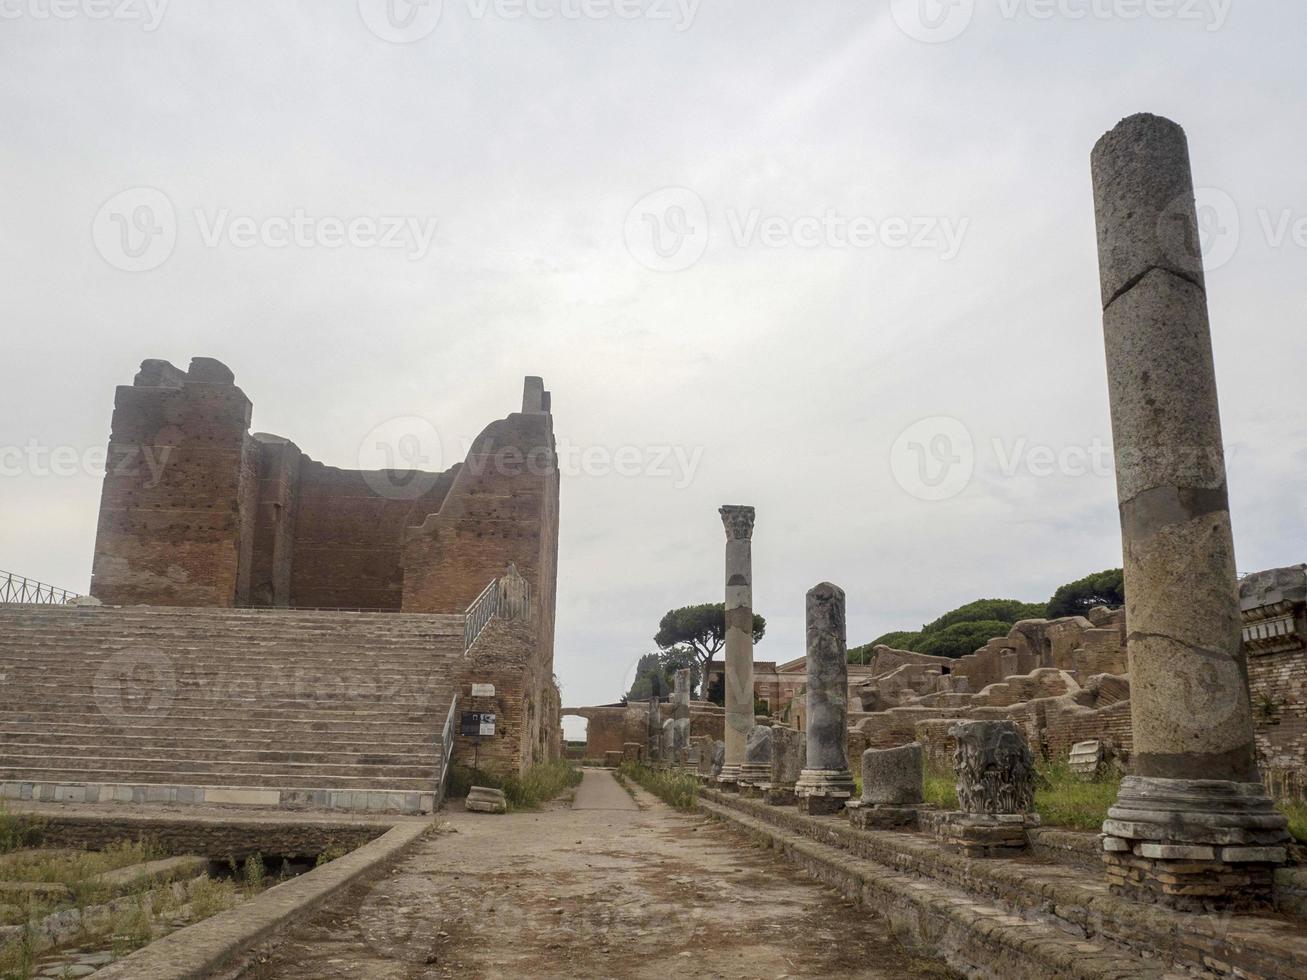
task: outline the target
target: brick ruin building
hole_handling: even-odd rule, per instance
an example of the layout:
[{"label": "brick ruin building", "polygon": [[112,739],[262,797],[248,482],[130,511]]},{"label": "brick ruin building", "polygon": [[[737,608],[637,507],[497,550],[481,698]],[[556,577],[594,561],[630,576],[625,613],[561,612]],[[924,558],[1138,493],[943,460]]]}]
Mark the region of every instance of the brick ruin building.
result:
[{"label": "brick ruin building", "polygon": [[226,365],[196,357],[185,372],[162,360],[146,360],[131,385],[117,388],[95,548],[91,594],[101,604],[70,607],[0,606],[0,670],[7,670],[13,697],[0,710],[8,734],[0,768],[4,796],[90,800],[176,800],[426,811],[436,805],[451,759],[506,774],[561,754],[560,699],[553,668],[559,481],[549,393],[539,378],[526,378],[521,410],[487,425],[463,461],[440,473],[343,470],[314,461],[284,437],[249,432],[253,406]]}]

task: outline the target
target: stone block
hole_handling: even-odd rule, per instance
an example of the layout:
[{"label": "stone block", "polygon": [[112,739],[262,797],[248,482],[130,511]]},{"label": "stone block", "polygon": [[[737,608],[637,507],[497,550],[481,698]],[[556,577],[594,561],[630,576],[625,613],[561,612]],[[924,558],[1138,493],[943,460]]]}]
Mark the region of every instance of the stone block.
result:
[{"label": "stone block", "polygon": [[1242,863],[1254,863],[1283,864],[1287,861],[1288,856],[1287,847],[1226,847],[1220,849],[1219,859],[1224,862],[1233,864]]},{"label": "stone block", "polygon": [[1139,856],[1156,860],[1177,860],[1210,861],[1217,859],[1214,847],[1197,845],[1171,845],[1145,842],[1137,845],[1134,850]]},{"label": "stone block", "polygon": [[472,812],[503,814],[507,812],[507,802],[503,791],[495,788],[481,787],[470,787],[465,803],[465,809]]},{"label": "stone block", "polygon": [[869,805],[902,806],[923,803],[924,756],[922,746],[916,742],[909,745],[890,749],[868,749],[861,756],[863,786],[862,803]]}]

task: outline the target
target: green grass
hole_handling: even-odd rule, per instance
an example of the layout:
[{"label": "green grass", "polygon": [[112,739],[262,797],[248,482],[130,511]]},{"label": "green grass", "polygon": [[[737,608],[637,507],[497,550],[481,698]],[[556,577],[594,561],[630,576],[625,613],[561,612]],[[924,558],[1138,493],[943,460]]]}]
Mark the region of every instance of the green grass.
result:
[{"label": "green grass", "polygon": [[39,844],[44,826],[41,821],[28,816],[9,812],[0,804],[0,855]]},{"label": "green grass", "polygon": [[529,767],[521,776],[501,776],[457,764],[451,768],[449,797],[465,797],[472,785],[499,789],[504,792],[510,809],[516,810],[537,808],[544,803],[554,799],[580,783],[582,776],[581,770],[570,760],[558,760]]},{"label": "green grass", "polygon": [[1095,781],[1081,781],[1064,762],[1040,766],[1040,783],[1036,791],[1036,810],[1045,826],[1060,827],[1088,831],[1100,831],[1109,809],[1115,802],[1120,784],[1120,775],[1105,776]]},{"label": "green grass", "polygon": [[[1091,831],[1099,830],[1110,807],[1115,801],[1119,787],[1120,777],[1113,776],[1090,782],[1084,782],[1074,775],[1065,763],[1040,765],[1035,800],[1035,809],[1044,826]],[[955,810],[959,807],[954,773],[928,765],[924,779],[924,801],[945,810]]]},{"label": "green grass", "polygon": [[1288,818],[1289,822],[1289,830],[1293,837],[1300,843],[1307,844],[1307,803],[1298,803],[1282,802],[1279,807]]},{"label": "green grass", "polygon": [[636,763],[624,762],[617,772],[619,776],[629,778],[673,808],[680,810],[692,810],[696,804],[699,786],[697,777],[680,769],[656,769]]}]

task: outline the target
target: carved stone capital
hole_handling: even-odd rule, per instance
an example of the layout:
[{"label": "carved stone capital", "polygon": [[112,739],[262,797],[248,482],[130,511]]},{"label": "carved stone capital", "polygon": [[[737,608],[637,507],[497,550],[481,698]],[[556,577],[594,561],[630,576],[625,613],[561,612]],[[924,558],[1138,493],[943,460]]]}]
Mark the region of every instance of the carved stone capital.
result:
[{"label": "carved stone capital", "polygon": [[725,505],[718,509],[726,530],[728,540],[750,540],[752,535],[755,521],[755,508],[751,506]]}]

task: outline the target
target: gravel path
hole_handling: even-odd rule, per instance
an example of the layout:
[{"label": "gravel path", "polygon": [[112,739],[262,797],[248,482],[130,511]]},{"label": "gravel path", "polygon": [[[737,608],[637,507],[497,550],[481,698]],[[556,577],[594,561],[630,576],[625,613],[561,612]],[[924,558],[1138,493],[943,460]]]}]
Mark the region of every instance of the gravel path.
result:
[{"label": "gravel path", "polygon": [[242,976],[249,978],[532,978],[811,977],[900,978],[953,976],[934,961],[917,957],[890,938],[884,924],[720,825],[673,811],[640,790],[636,801],[606,770],[587,770],[572,805],[557,802],[544,811],[493,816],[454,811],[440,815],[445,831],[422,842],[385,878],[347,894],[262,951]]}]

